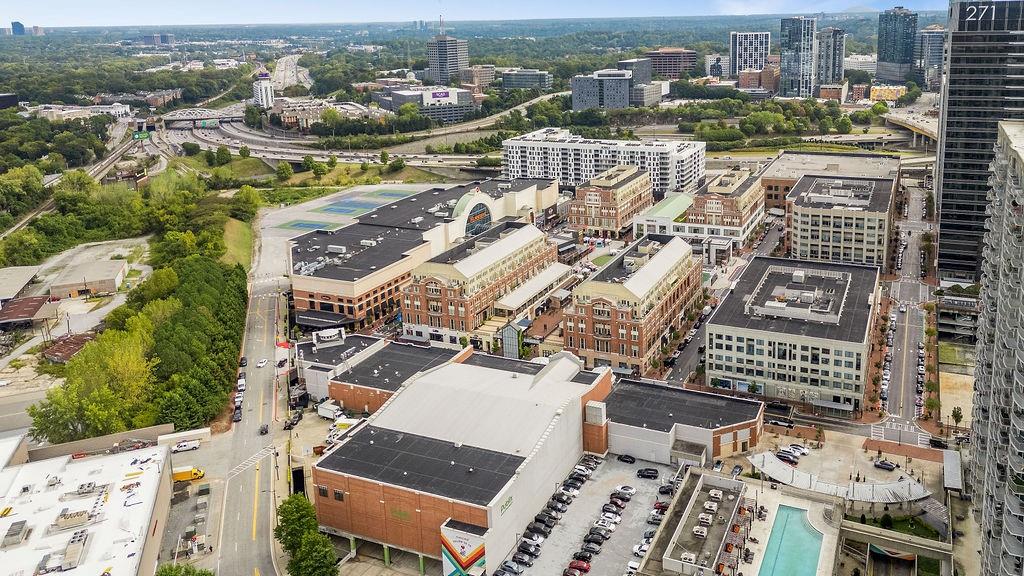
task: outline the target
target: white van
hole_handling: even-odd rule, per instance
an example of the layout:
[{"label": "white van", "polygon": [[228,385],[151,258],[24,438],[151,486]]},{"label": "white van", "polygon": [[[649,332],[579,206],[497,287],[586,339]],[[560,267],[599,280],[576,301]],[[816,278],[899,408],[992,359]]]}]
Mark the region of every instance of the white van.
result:
[{"label": "white van", "polygon": [[175,444],[171,449],[172,453],[175,453],[193,450],[197,450],[200,446],[201,443],[200,440],[183,440]]}]

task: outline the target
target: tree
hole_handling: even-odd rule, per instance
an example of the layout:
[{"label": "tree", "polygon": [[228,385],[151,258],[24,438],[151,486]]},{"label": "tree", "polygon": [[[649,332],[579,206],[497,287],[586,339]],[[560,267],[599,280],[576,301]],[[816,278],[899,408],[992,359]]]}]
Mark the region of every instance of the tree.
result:
[{"label": "tree", "polygon": [[389,160],[389,155],[387,151],[383,150],[381,150],[380,155],[380,163],[385,165],[388,164]]},{"label": "tree", "polygon": [[963,419],[963,413],[961,407],[957,406],[952,409],[951,413],[951,417],[955,425],[958,427]]},{"label": "tree", "polygon": [[217,148],[216,155],[216,165],[220,166],[228,164],[231,162],[231,155],[229,151],[226,146],[221,145]]},{"label": "tree", "polygon": [[940,409],[941,405],[940,401],[935,396],[930,396],[925,400],[924,407],[927,412],[931,413],[935,413]]},{"label": "tree", "polygon": [[251,152],[249,147],[245,145],[240,147],[238,152],[239,158],[246,159],[250,157]]},{"label": "tree", "polygon": [[400,117],[409,117],[419,115],[420,111],[418,106],[411,102],[407,102],[399,107],[397,114]]},{"label": "tree", "polygon": [[329,172],[327,165],[321,162],[314,162],[311,168],[314,176],[318,182]]},{"label": "tree", "polygon": [[360,167],[361,172],[365,172],[369,169],[369,165],[366,161],[362,161],[364,162],[361,162]]},{"label": "tree", "polygon": [[833,120],[829,117],[823,117],[819,122],[819,133],[822,135],[827,135],[832,131],[833,127]]},{"label": "tree", "polygon": [[836,129],[838,133],[843,134],[849,134],[852,130],[852,122],[849,116],[843,115],[836,123]]},{"label": "tree", "polygon": [[336,108],[329,107],[322,111],[320,120],[331,129],[331,135],[334,136],[338,126],[342,121],[342,117],[340,113]]},{"label": "tree", "polygon": [[885,529],[892,529],[893,525],[893,519],[891,515],[885,512],[881,518],[880,523],[881,527]]},{"label": "tree", "polygon": [[332,155],[328,157],[327,165],[332,171],[337,166],[338,162],[337,158],[335,155]]},{"label": "tree", "polygon": [[183,564],[163,564],[159,566],[156,572],[156,576],[214,576],[213,571],[198,568],[193,565],[181,563]]},{"label": "tree", "polygon": [[206,164],[210,167],[214,167],[217,166],[217,156],[215,152],[211,150],[207,150],[203,153]]},{"label": "tree", "polygon": [[476,162],[477,166],[482,167],[501,167],[501,158],[488,156],[484,156],[477,159]]},{"label": "tree", "polygon": [[274,529],[274,535],[288,553],[293,556],[297,554],[302,544],[303,536],[308,533],[316,533],[318,528],[315,509],[306,497],[301,494],[292,494],[279,505],[277,511],[278,524]]},{"label": "tree", "polygon": [[302,160],[302,167],[304,171],[311,171],[315,162],[314,158],[309,155],[305,155]]},{"label": "tree", "polygon": [[286,161],[282,161],[278,163],[275,171],[276,179],[280,182],[284,182],[293,177],[294,171],[290,163]]},{"label": "tree", "polygon": [[338,560],[336,552],[328,536],[313,530],[302,535],[300,547],[295,554],[291,555],[287,565],[287,570],[291,576],[336,576],[338,571],[337,564]]},{"label": "tree", "polygon": [[397,158],[389,163],[387,167],[387,173],[395,173],[400,171],[406,167],[405,163],[403,159]]},{"label": "tree", "polygon": [[230,211],[230,215],[234,218],[248,222],[254,218],[260,204],[261,199],[259,193],[251,186],[247,185],[243,185],[232,199]]},{"label": "tree", "polygon": [[198,144],[191,142],[183,142],[182,145],[182,149],[186,156],[194,156],[202,150]]},{"label": "tree", "polygon": [[259,108],[253,105],[246,105],[244,112],[244,117],[243,121],[245,125],[254,128],[262,127],[262,117]]}]

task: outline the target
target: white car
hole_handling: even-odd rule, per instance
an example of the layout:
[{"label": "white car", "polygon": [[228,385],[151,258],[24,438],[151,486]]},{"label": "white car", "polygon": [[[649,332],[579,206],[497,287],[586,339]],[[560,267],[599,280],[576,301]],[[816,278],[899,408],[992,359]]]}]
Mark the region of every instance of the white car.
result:
[{"label": "white car", "polygon": [[583,476],[590,477],[594,471],[592,469],[581,465],[578,465],[574,467],[573,471]]},{"label": "white car", "polygon": [[636,494],[636,488],[628,485],[621,485],[615,488],[616,492],[621,492],[627,494],[631,496]]},{"label": "white car", "polygon": [[633,552],[634,556],[643,558],[650,546],[641,544],[633,546]]},{"label": "white car", "polygon": [[605,521],[615,524],[621,523],[621,516],[617,514],[608,512],[604,512],[599,519]]},{"label": "white car", "polygon": [[604,529],[610,532],[614,532],[616,528],[616,524],[609,521],[602,519],[600,519],[594,522],[594,527]]},{"label": "white car", "polygon": [[201,442],[198,440],[184,440],[175,444],[171,449],[172,453],[177,453],[186,451],[197,450],[200,446]]},{"label": "white car", "polygon": [[906,313],[907,311],[907,307],[905,304],[901,304],[898,309],[900,313]]},{"label": "white car", "polygon": [[925,366],[921,365],[919,365],[918,368],[918,373],[921,374],[925,374],[926,370],[925,371]]},{"label": "white car", "polygon": [[806,455],[810,454],[810,449],[804,445],[796,444],[792,444],[788,447],[794,451],[798,451],[802,455]]},{"label": "white car", "polygon": [[261,368],[267,365],[268,361],[267,359],[261,359],[257,364],[257,368]]},{"label": "white car", "polygon": [[575,498],[579,496],[579,491],[570,487],[562,486],[559,490],[559,492],[568,496]]}]

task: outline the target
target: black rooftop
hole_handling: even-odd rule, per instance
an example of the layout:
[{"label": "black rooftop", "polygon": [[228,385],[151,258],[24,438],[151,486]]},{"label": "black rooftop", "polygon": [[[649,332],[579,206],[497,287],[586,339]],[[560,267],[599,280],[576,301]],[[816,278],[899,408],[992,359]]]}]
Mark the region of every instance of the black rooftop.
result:
[{"label": "black rooftop", "polygon": [[760,413],[762,402],[754,401],[672,387],[662,384],[626,379],[619,379],[605,400],[608,418],[617,423],[667,432],[676,424],[712,429],[729,426],[756,419]]},{"label": "black rooftop", "polygon": [[469,365],[479,366],[508,372],[512,372],[521,374],[534,375],[540,372],[546,366],[541,364],[530,361],[491,355],[482,353],[474,353],[466,359],[463,363]]},{"label": "black rooftop", "polygon": [[632,244],[627,246],[616,256],[602,267],[592,276],[590,280],[608,282],[617,278],[627,279],[633,275],[636,270],[631,270],[626,267],[626,259],[645,255],[653,257],[654,253],[641,254],[639,249],[648,247],[655,242],[661,245],[659,250],[677,237],[671,235],[649,234],[638,239]]},{"label": "black rooftop", "polygon": [[487,533],[487,528],[449,518],[443,525],[444,526],[467,533],[473,534],[478,536],[482,536]]},{"label": "black rooftop", "polygon": [[896,181],[892,178],[870,178],[821,175],[805,175],[798,180],[786,197],[799,206],[824,209],[840,208],[857,209],[873,212],[886,212],[889,208]]},{"label": "black rooftop", "polygon": [[[757,256],[749,263],[731,291],[716,309],[706,325],[710,328],[724,326],[775,333],[799,335],[814,338],[859,343],[865,340],[872,309],[868,299],[876,288],[879,271],[878,267],[848,264],[837,264]],[[780,316],[756,316],[746,311],[746,304],[752,297],[762,279],[772,266],[795,268],[808,272],[808,277],[812,279],[814,270],[845,274],[846,282],[836,288],[845,288],[846,296],[838,323],[827,323]],[[759,294],[764,295],[769,291],[769,287],[763,285]]]},{"label": "black rooftop", "polygon": [[343,356],[347,353],[349,357],[380,341],[380,338],[358,335],[347,335],[344,342],[339,341],[321,342],[317,347],[316,353],[312,351],[313,345],[312,341],[301,342],[296,345],[297,351],[302,353],[304,362],[315,363],[335,367],[341,364]]},{"label": "black rooftop", "polygon": [[505,486],[525,459],[520,457],[466,445],[457,446],[452,442],[366,425],[343,441],[315,465],[319,468],[478,505],[487,505]]},{"label": "black rooftop", "polygon": [[448,349],[390,342],[388,345],[359,362],[348,371],[337,375],[334,380],[347,384],[352,384],[382,390],[395,391],[414,374],[448,362],[458,351]]}]

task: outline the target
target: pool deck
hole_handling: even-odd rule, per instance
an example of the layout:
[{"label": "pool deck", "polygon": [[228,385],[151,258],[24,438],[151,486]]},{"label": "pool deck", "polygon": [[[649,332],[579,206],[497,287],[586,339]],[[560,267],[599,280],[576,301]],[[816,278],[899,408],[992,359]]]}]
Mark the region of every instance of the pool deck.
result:
[{"label": "pool deck", "polygon": [[816,576],[828,576],[832,574],[838,541],[838,529],[829,525],[824,518],[826,504],[785,494],[778,490],[771,490],[767,481],[762,489],[760,481],[744,479],[749,484],[745,498],[757,499],[758,505],[767,507],[768,513],[767,521],[755,521],[751,527],[750,534],[759,541],[758,545],[748,540],[747,547],[755,552],[753,564],[742,564],[739,571],[748,576],[759,576],[761,565],[779,507],[783,505],[806,510],[809,523],[823,535],[817,568]]}]

